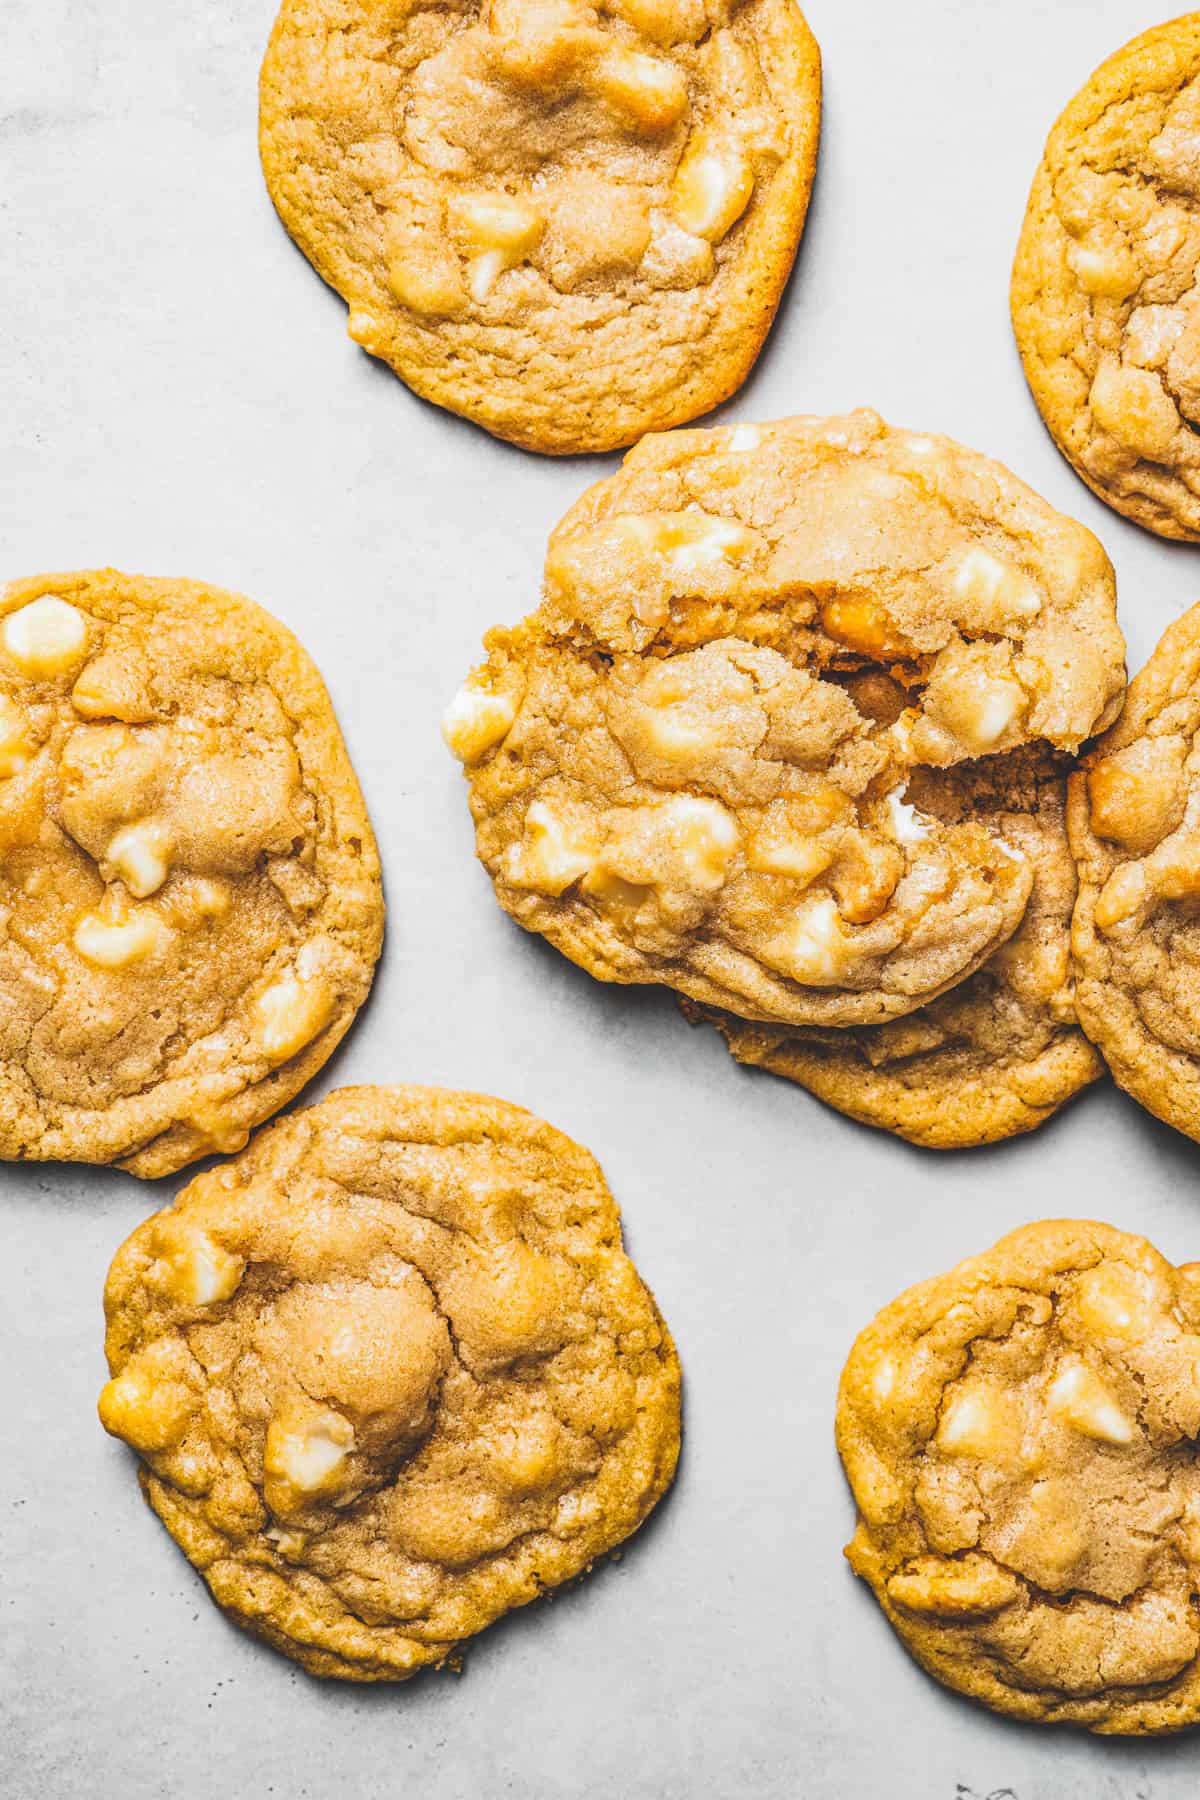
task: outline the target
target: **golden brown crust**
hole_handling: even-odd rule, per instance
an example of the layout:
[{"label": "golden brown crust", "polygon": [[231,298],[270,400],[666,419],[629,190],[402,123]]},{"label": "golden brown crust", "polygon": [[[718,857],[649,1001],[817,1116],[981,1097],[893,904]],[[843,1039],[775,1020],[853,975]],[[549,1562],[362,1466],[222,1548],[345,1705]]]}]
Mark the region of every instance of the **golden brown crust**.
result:
[{"label": "golden brown crust", "polygon": [[1012,275],[1011,314],[1027,378],[1042,416],[1061,451],[1094,492],[1117,511],[1164,537],[1198,541],[1200,531],[1200,300],[1194,276],[1200,259],[1200,169],[1194,150],[1200,111],[1200,14],[1192,13],[1147,31],[1117,52],[1096,71],[1054,125],[1032,188]]},{"label": "golden brown crust", "polygon": [[1019,926],[1033,881],[1028,862],[968,808],[949,820],[912,811],[920,774],[1038,746],[1072,751],[1119,706],[1124,671],[1111,568],[1092,534],[1060,516],[1000,466],[945,439],[897,431],[866,410],[829,421],[809,418],[649,437],[572,508],[550,538],[542,606],[518,627],[488,634],[488,662],[473,674],[446,714],[447,741],[467,766],[478,853],[506,910],[602,980],[664,982],[693,999],[771,1024],[871,1026],[912,1011],[971,975]]},{"label": "golden brown crust", "polygon": [[346,1088],[262,1132],[239,1159],[196,1178],[171,1207],[140,1226],[115,1257],[105,1291],[110,1382],[99,1402],[103,1425],[139,1451],[148,1501],[232,1618],[316,1674],[355,1680],[402,1679],[450,1657],[461,1643],[507,1611],[580,1574],[639,1527],[672,1480],[679,1447],[679,1364],[652,1297],[622,1250],[619,1214],[594,1158],[545,1123],[499,1100],[431,1088]]},{"label": "golden brown crust", "polygon": [[1194,607],[1170,626],[1145,667],[1133,678],[1123,716],[1095,746],[1071,782],[1067,821],[1081,880],[1072,929],[1079,1014],[1084,1029],[1101,1050],[1117,1082],[1159,1118],[1200,1139],[1200,829],[1200,607]]},{"label": "golden brown crust", "polygon": [[[820,1032],[786,1031],[747,1024],[728,1014],[689,1012],[716,1025],[737,1060],[796,1083],[859,1122],[888,1130],[927,1149],[962,1148],[991,1143],[1034,1129],[1103,1072],[1104,1063],[1077,1026],[1069,964],[1069,928],[1077,881],[1065,834],[1063,775],[1022,781],[1003,758],[995,769],[1000,807],[988,815],[1035,868],[1034,887],[1020,928],[975,975],[907,1018],[872,1028]],[[987,800],[967,771],[967,805],[977,807]],[[937,798],[926,790],[922,804],[935,809]]]},{"label": "golden brown crust", "polygon": [[409,0],[283,0],[262,70],[259,147],[269,190],[287,228],[321,275],[348,301],[352,337],[391,366],[419,394],[526,448],[556,454],[607,450],[695,417],[729,397],[747,376],[773,320],[799,242],[815,167],[820,115],[820,53],[794,0],[615,0],[598,10],[582,0],[494,0],[441,11]]},{"label": "golden brown crust", "polygon": [[200,583],[123,575],[111,570],[34,577],[0,588],[0,997],[0,1156],[118,1163],[140,1176],[160,1176],[216,1149],[236,1149],[325,1063],[365,1000],[381,943],[383,911],[378,855],[361,794],[321,678],[292,634],[252,602]]},{"label": "golden brown crust", "polygon": [[1115,1733],[1164,1733],[1200,1722],[1200,1625],[1196,1619],[1200,1560],[1200,1478],[1194,1441],[1200,1428],[1200,1268],[1172,1268],[1144,1239],[1087,1221],[1047,1221],[1015,1230],[986,1253],[901,1295],[857,1338],[841,1378],[836,1439],[860,1516],[847,1556],[912,1654],[938,1680],[1006,1715]]}]

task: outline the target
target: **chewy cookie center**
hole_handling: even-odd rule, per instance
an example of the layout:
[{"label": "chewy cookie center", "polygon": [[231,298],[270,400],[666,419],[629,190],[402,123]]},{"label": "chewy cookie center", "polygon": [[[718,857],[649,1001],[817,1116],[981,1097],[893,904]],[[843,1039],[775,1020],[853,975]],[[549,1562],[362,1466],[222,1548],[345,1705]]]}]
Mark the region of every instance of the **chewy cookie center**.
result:
[{"label": "chewy cookie center", "polygon": [[[783,155],[786,144],[751,44],[733,28],[737,5],[708,10],[673,0],[633,0],[604,12],[575,0],[495,0],[418,64],[396,120],[405,162],[406,204],[388,214],[386,281],[392,296],[417,319],[517,318],[554,294],[593,297],[701,289],[713,281],[728,238]],[[426,14],[407,27],[416,54],[429,34]]]}]

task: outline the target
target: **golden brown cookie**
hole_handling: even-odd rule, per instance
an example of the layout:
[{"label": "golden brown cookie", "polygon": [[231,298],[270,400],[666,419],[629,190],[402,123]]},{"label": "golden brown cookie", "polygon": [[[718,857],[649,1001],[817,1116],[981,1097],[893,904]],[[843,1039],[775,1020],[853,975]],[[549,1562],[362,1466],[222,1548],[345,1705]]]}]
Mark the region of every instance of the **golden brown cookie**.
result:
[{"label": "golden brown cookie", "polygon": [[117,1162],[139,1176],[162,1176],[214,1150],[234,1150],[326,1062],[367,996],[381,941],[383,913],[378,857],[365,807],[321,677],[291,633],[250,601],[198,583],[130,576],[110,571],[37,577],[0,587],[0,1157]]},{"label": "golden brown cookie", "polygon": [[1174,1269],[1146,1240],[1091,1222],[1057,1221],[1028,1225],[948,1273],[913,1287],[881,1312],[856,1341],[841,1379],[836,1436],[860,1518],[846,1556],[868,1583],[905,1646],[936,1679],[1006,1715],[1112,1733],[1161,1733],[1200,1723],[1200,1464],[1200,1264]]},{"label": "golden brown cookie", "polygon": [[553,453],[607,450],[703,413],[731,395],[747,376],[771,324],[800,238],[816,161],[820,108],[820,53],[794,0],[475,0],[451,9],[405,0],[283,0],[262,70],[260,144],[267,185],[286,227],[323,278],[348,302],[350,335],[423,396],[526,448]]},{"label": "golden brown cookie", "polygon": [[1125,46],[1098,69],[1056,122],[1035,179],[1013,270],[1011,304],[1017,340],[1034,398],[1059,448],[1090,487],[1117,511],[1165,537],[1200,540],[1200,160],[1200,14],[1193,13],[1152,29]]},{"label": "golden brown cookie", "polygon": [[929,1148],[960,1148],[989,1143],[1035,1128],[1103,1071],[1103,1062],[1077,1025],[1069,964],[1069,929],[1077,882],[1064,827],[1064,774],[1021,767],[1019,753],[949,772],[923,771],[909,785],[922,810],[948,817],[984,814],[1034,869],[1034,884],[1022,922],[1015,934],[971,977],[922,1009],[880,1026],[839,1030],[783,1031],[685,1005],[690,1017],[715,1023],[736,1059],[797,1083],[840,1111]]},{"label": "golden brown cookie", "polygon": [[1084,1028],[1103,1053],[1116,1080],[1144,1106],[1179,1129],[1200,1140],[1200,606],[1196,606],[1169,627],[1149,661],[1131,683],[1123,716],[1094,748],[1071,783],[1068,823],[1081,881],[1072,930],[1079,1015]]},{"label": "golden brown cookie", "polygon": [[666,434],[645,440],[567,514],[550,539],[542,606],[519,626],[488,634],[488,657],[449,708],[445,735],[467,769],[479,853],[505,909],[602,980],[665,982],[691,998],[766,1022],[825,1026],[870,1025],[909,1012],[970,975],[1021,923],[1033,869],[984,818],[915,818],[907,794],[914,775],[1035,744],[1071,750],[1117,710],[1124,681],[1111,569],[1099,543],[996,464],[945,439],[893,430],[866,410],[844,417]]},{"label": "golden brown cookie", "polygon": [[576,1576],[639,1527],[672,1480],[680,1439],[679,1365],[665,1324],[622,1247],[619,1214],[594,1158],[545,1123],[502,1101],[429,1088],[348,1088],[262,1132],[238,1160],[196,1178],[170,1208],[145,1222],[116,1254],[105,1292],[110,1380],[99,1401],[102,1424],[139,1451],[145,1496],[230,1617],[316,1674],[357,1680],[402,1679],[438,1663],[503,1613]]}]

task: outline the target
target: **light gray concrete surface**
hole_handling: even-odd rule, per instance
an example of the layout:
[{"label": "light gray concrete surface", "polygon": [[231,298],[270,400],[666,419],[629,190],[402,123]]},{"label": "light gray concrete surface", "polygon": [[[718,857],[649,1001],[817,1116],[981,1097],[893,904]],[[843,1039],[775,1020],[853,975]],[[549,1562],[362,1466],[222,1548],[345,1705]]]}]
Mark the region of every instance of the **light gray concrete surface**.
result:
[{"label": "light gray concrete surface", "polygon": [[[1120,1743],[1008,1725],[940,1691],[910,1664],[839,1555],[852,1517],[830,1437],[836,1377],[854,1331],[900,1289],[1036,1216],[1083,1212],[1147,1232],[1173,1259],[1200,1255],[1196,1150],[1106,1087],[1032,1138],[988,1152],[934,1157],[851,1125],[790,1088],[734,1068],[713,1035],[688,1031],[666,995],[601,987],[504,919],[476,862],[460,775],[440,744],[437,719],[490,623],[522,614],[534,599],[547,529],[604,463],[537,461],[425,406],[346,339],[343,308],[291,246],[269,207],[255,156],[255,81],[273,0],[0,0],[0,574],[100,564],[200,577],[246,590],[297,630],[329,678],[385,854],[391,934],[371,1007],[317,1090],[352,1081],[413,1079],[492,1091],[528,1105],[596,1150],[625,1209],[629,1242],[675,1329],[687,1372],[687,1447],[675,1493],[619,1563],[485,1636],[464,1672],[371,1691],[315,1683],[229,1627],[138,1497],[131,1459],[98,1428],[102,1275],[120,1239],[173,1188],[74,1167],[7,1168],[0,1177],[0,1272],[5,1401],[0,1409],[0,1791],[7,1800],[420,1796],[420,1800],[858,1800],[1183,1800],[1197,1794],[1200,1742]],[[1133,667],[1200,587],[1196,552],[1144,536],[1093,501],[1046,439],[1023,384],[1006,317],[1007,273],[1029,183],[1049,122],[1098,60],[1159,14],[1132,1],[812,0],[809,17],[826,53],[827,110],[817,191],[799,264],[769,348],[730,416],[763,417],[870,402],[898,423],[947,432],[996,455],[1100,534],[1114,558]]]}]

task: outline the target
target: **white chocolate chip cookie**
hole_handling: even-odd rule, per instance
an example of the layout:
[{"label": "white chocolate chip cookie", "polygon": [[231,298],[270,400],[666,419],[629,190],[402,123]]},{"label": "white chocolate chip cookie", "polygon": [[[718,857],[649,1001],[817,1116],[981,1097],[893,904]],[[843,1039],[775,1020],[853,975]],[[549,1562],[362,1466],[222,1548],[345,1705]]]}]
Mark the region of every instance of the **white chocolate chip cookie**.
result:
[{"label": "white chocolate chip cookie", "polygon": [[196,1178],[171,1207],[144,1223],[116,1255],[105,1292],[110,1380],[99,1401],[103,1425],[138,1451],[147,1499],[231,1618],[320,1676],[397,1681],[438,1663],[503,1613],[580,1574],[639,1526],[672,1481],[680,1442],[679,1362],[651,1296],[623,1251],[618,1210],[590,1154],[522,1109],[482,1097],[420,1088],[349,1088],[270,1127],[234,1162]]},{"label": "white chocolate chip cookie", "polygon": [[1133,678],[1123,714],[1072,778],[1068,822],[1079,873],[1079,893],[1072,929],[1079,1017],[1121,1086],[1166,1122],[1200,1140],[1200,605],[1170,625],[1146,666]]},{"label": "white chocolate chip cookie", "polygon": [[1200,541],[1200,125],[1200,14],[1192,13],[1154,28],[1123,47],[1097,70],[1055,123],[1033,185],[1012,276],[1012,317],[1027,378],[1047,427],[1079,475],[1112,508],[1164,537]]},{"label": "white chocolate chip cookie", "polygon": [[0,1157],[118,1162],[140,1176],[164,1175],[211,1151],[235,1149],[327,1061],[367,994],[382,938],[383,910],[377,851],[357,784],[321,678],[293,636],[248,600],[191,582],[145,579],[106,571],[34,578],[0,587]]},{"label": "white chocolate chip cookie", "polygon": [[619,473],[588,491],[551,536],[542,606],[517,628],[489,633],[487,658],[446,713],[446,740],[467,768],[479,855],[506,910],[603,980],[660,982],[750,1020],[833,1027],[872,1025],[911,1012],[971,975],[1020,925],[1034,880],[1030,862],[983,813],[919,817],[910,802],[913,777],[1039,747],[1070,751],[1115,713],[1124,685],[1111,570],[1098,542],[995,464],[944,439],[916,438],[863,411],[844,418],[667,434],[642,441]]},{"label": "white chocolate chip cookie", "polygon": [[699,415],[726,399],[745,379],[772,322],[800,237],[816,160],[820,107],[820,55],[794,0],[478,0],[450,9],[414,0],[283,0],[261,75],[261,153],[269,190],[286,226],[318,271],[348,302],[350,336],[393,368],[419,394],[527,448],[553,453],[607,450]]},{"label": "white chocolate chip cookie", "polygon": [[1114,1733],[1164,1733],[1200,1722],[1200,1462],[1200,1264],[1173,1268],[1146,1240],[1091,1222],[1055,1221],[1028,1225],[947,1274],[919,1284],[889,1305],[857,1339],[843,1373],[837,1409],[837,1441],[859,1515],[847,1555],[908,1649],[936,1679],[1004,1714]]}]

